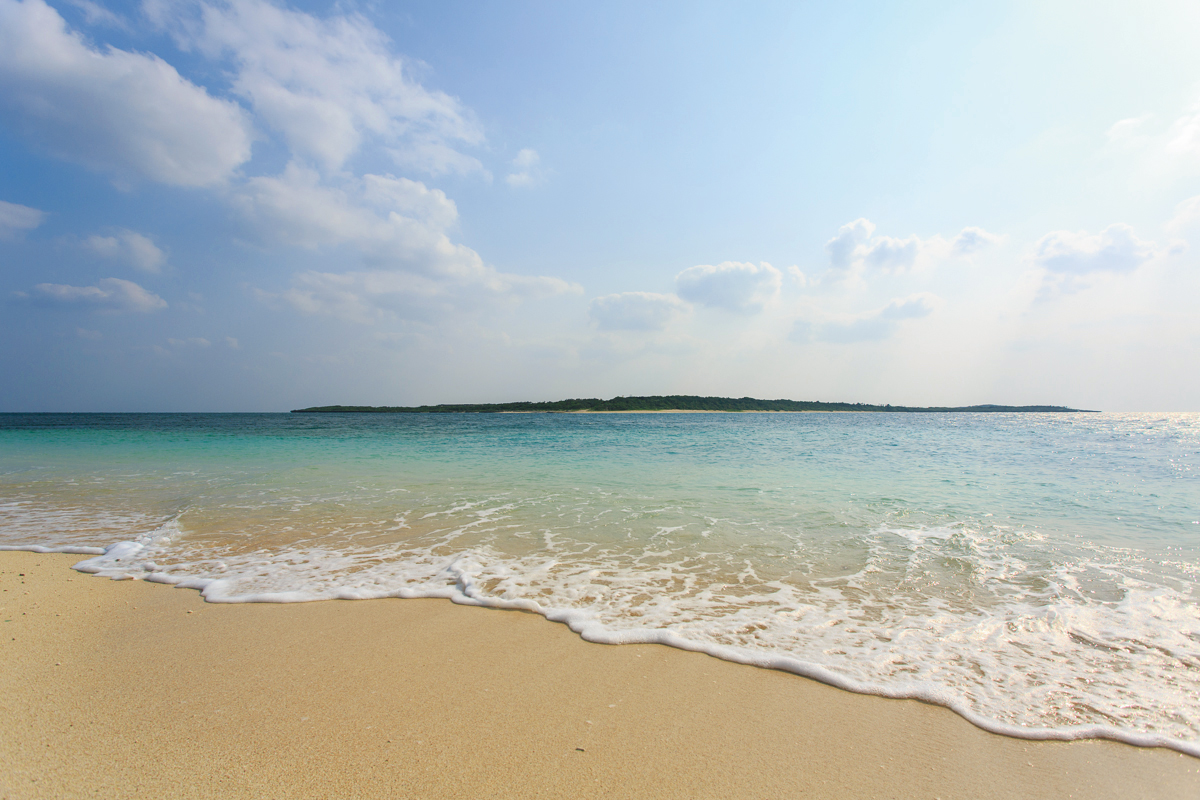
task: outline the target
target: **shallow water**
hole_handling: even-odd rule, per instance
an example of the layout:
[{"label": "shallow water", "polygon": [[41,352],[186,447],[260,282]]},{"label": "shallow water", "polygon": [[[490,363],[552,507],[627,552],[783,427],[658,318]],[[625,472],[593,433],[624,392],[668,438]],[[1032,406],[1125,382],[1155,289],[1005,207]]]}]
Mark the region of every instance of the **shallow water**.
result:
[{"label": "shallow water", "polygon": [[854,690],[942,702],[987,729],[1035,737],[1106,736],[1200,753],[1200,479],[1200,415],[1128,414],[278,415],[0,415],[0,546],[66,548],[94,555],[80,570],[194,586],[215,602],[430,596],[538,611],[598,642],[656,641],[805,674]]}]

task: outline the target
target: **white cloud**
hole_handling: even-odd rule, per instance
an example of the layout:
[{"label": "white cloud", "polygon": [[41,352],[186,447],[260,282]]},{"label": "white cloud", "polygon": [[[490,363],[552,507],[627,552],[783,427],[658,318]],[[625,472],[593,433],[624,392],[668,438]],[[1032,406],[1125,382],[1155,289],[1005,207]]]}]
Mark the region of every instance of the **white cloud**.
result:
[{"label": "white cloud", "polygon": [[419,182],[388,176],[367,175],[359,180],[346,182],[343,188],[325,185],[316,171],[291,163],[278,177],[259,177],[250,179],[232,195],[232,201],[257,228],[260,235],[279,241],[310,248],[353,241],[370,252],[382,252],[411,261],[452,257],[455,251],[444,232],[457,221],[457,208],[440,190],[431,190]]},{"label": "white cloud", "polygon": [[1035,264],[1053,272],[1079,274],[1101,271],[1118,272],[1129,272],[1164,252],[1156,243],[1138,239],[1129,225],[1118,222],[1093,235],[1086,232],[1056,231],[1046,234],[1034,246],[1031,259]]},{"label": "white cloud", "polygon": [[238,341],[235,337],[228,337],[228,336],[223,339],[228,347],[235,350],[240,349],[240,345]]},{"label": "white cloud", "polygon": [[526,148],[521,150],[511,163],[516,170],[506,176],[506,182],[513,187],[529,186],[536,182],[537,176],[536,168],[540,160],[538,153],[533,148]]},{"label": "white cloud", "polygon": [[39,146],[57,156],[124,179],[143,178],[174,185],[199,186],[218,184],[250,157],[251,131],[244,113],[235,103],[210,96],[206,90],[181,77],[174,68],[156,56],[115,49],[94,50],[75,32],[68,30],[61,16],[41,0],[0,0],[0,103],[11,111],[17,126]]},{"label": "white cloud", "polygon": [[1105,152],[1109,155],[1132,158],[1131,164],[1141,180],[1165,181],[1169,184],[1177,182],[1180,178],[1193,176],[1200,168],[1200,100],[1197,100],[1171,121],[1164,125],[1155,115],[1145,114],[1139,117],[1120,120],[1112,125],[1107,132]]},{"label": "white cloud", "polygon": [[592,300],[589,306],[589,315],[593,323],[601,330],[657,331],[662,329],[688,310],[686,304],[673,295],[642,292],[627,292],[598,297]]},{"label": "white cloud", "polygon": [[895,299],[882,308],[868,313],[851,316],[829,318],[818,322],[807,320],[797,320],[790,337],[797,341],[817,340],[833,343],[852,343],[884,340],[892,336],[902,321],[925,317],[932,313],[940,302],[936,296],[929,293],[919,293],[903,298]]},{"label": "white cloud", "polygon": [[210,341],[201,337],[190,337],[186,339],[180,339],[172,338],[168,339],[169,344],[175,347],[191,346],[205,348],[211,345]]},{"label": "white cloud", "polygon": [[124,29],[128,28],[126,22],[120,17],[108,9],[91,0],[65,0],[67,4],[80,10],[84,15],[85,21],[90,25],[102,25]]},{"label": "white cloud", "polygon": [[1173,123],[1166,132],[1164,146],[1166,153],[1172,156],[1195,156],[1200,155],[1200,103],[1196,103]]},{"label": "white cloud", "polygon": [[358,274],[340,274],[308,272],[296,276],[297,285],[285,291],[281,296],[293,307],[305,313],[331,315],[349,321],[369,324],[383,316],[383,310],[370,303],[371,294],[386,294],[386,292],[372,291],[369,280]]},{"label": "white cloud", "polygon": [[442,320],[448,313],[498,299],[517,300],[580,292],[582,288],[556,278],[524,276],[501,273],[489,267],[483,267],[483,274],[475,281],[394,271],[375,270],[338,273],[310,271],[295,276],[294,286],[276,295],[259,292],[262,299],[271,300],[277,297],[301,312],[333,316],[352,322],[372,324],[392,319],[405,319],[431,323]]},{"label": "white cloud", "polygon": [[538,153],[533,148],[523,148],[512,161],[513,165],[522,169],[527,169],[537,165],[540,160]]},{"label": "white cloud", "polygon": [[294,153],[332,170],[338,169],[368,141],[378,142],[401,164],[433,173],[483,171],[479,161],[454,149],[457,144],[476,145],[483,141],[482,130],[456,98],[424,87],[413,77],[418,65],[390,52],[388,38],[360,14],[340,14],[324,19],[259,0],[199,3],[196,18],[187,18],[174,5],[151,5],[151,17],[173,33],[183,47],[194,47],[213,58],[231,57],[235,67],[231,90],[246,101],[264,123],[280,134]]},{"label": "white cloud", "polygon": [[423,183],[405,178],[396,178],[390,175],[383,176],[368,174],[362,177],[362,198],[370,205],[386,213],[395,213],[418,220],[433,230],[442,231],[450,230],[458,221],[457,205],[440,190],[427,188]]},{"label": "white cloud", "polygon": [[962,230],[951,243],[952,252],[959,255],[970,255],[1000,243],[1003,237],[990,233],[980,227],[967,227]]},{"label": "white cloud", "polygon": [[836,236],[826,242],[825,249],[829,253],[832,266],[836,269],[847,269],[856,258],[856,253],[861,245],[869,239],[875,230],[875,225],[865,218],[861,218],[841,226]]},{"label": "white cloud", "polygon": [[142,271],[150,273],[159,273],[166,260],[165,254],[147,237],[131,230],[123,229],[118,231],[112,236],[104,236],[94,235],[87,238],[83,243],[85,247],[106,258],[125,262]]},{"label": "white cloud", "polygon": [[101,332],[82,328],[77,328],[76,331],[78,337],[87,340],[98,340],[102,338]]},{"label": "white cloud", "polygon": [[1167,230],[1173,233],[1181,233],[1193,227],[1200,225],[1200,194],[1181,202],[1176,207],[1176,212],[1172,219],[1164,226]]},{"label": "white cloud", "polygon": [[[291,164],[280,177],[251,178],[233,199],[247,220],[267,239],[313,249],[340,245],[352,247],[370,269],[338,273],[310,271],[296,277],[296,285],[280,295],[293,306],[308,313],[324,313],[363,323],[391,315],[421,318],[484,296],[522,298],[581,291],[579,287],[556,278],[504,274],[484,262],[474,250],[452,242],[446,232],[457,222],[457,209],[441,190],[433,190],[416,181],[388,176],[367,175],[340,188],[324,185],[316,171]],[[420,302],[429,302],[429,309],[421,310]]]},{"label": "white cloud", "polygon": [[1144,114],[1138,117],[1122,119],[1112,125],[1105,134],[1111,144],[1126,143],[1138,137],[1146,124],[1152,117],[1148,114]]},{"label": "white cloud", "polygon": [[1003,238],[978,227],[966,227],[950,242],[938,234],[925,239],[913,235],[903,239],[889,236],[875,236],[876,225],[864,218],[860,218],[841,227],[836,235],[825,244],[834,276],[857,280],[869,268],[889,273],[902,274],[925,264],[953,256],[968,256],[1000,242]]},{"label": "white cloud", "polygon": [[876,237],[861,248],[861,256],[867,265],[884,270],[900,272],[912,267],[924,244],[916,235],[903,239],[886,236]]},{"label": "white cloud", "polygon": [[76,286],[46,283],[36,285],[33,290],[35,298],[43,302],[66,307],[82,307],[117,312],[123,311],[144,313],[166,308],[167,304],[161,297],[146,290],[136,283],[116,278],[107,278],[99,281],[95,286]]},{"label": "white cloud", "polygon": [[914,319],[926,316],[932,312],[936,306],[938,298],[930,293],[918,293],[905,298],[893,300],[877,313],[880,319],[893,322],[908,319]]},{"label": "white cloud", "polygon": [[723,262],[717,265],[697,265],[681,271],[676,277],[677,293],[681,298],[698,304],[744,314],[757,313],[778,295],[782,284],[781,272],[766,262],[756,265],[744,262]]},{"label": "white cloud", "polygon": [[10,239],[25,231],[34,229],[40,225],[45,217],[45,212],[34,208],[4,201],[0,201],[0,239]]}]

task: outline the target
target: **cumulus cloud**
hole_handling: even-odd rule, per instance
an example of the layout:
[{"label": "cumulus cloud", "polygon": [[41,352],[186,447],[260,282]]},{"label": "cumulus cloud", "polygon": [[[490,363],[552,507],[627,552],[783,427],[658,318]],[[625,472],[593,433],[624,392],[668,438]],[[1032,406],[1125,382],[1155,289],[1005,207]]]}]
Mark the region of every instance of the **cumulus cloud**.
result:
[{"label": "cumulus cloud", "polygon": [[65,307],[91,308],[105,311],[146,313],[166,308],[167,304],[162,298],[132,282],[115,278],[107,278],[99,281],[95,286],[79,286],[45,283],[36,285],[33,289],[33,297],[40,302]]},{"label": "cumulus cloud", "polygon": [[106,258],[127,263],[142,271],[150,273],[159,273],[166,260],[164,252],[154,244],[152,240],[145,235],[124,228],[111,236],[92,235],[82,242],[85,247]]},{"label": "cumulus cloud", "polygon": [[1085,232],[1057,231],[1046,234],[1034,246],[1031,259],[1035,264],[1053,272],[1079,275],[1098,271],[1129,272],[1166,251],[1160,249],[1156,243],[1138,239],[1130,225],[1116,223],[1095,234]]},{"label": "cumulus cloud", "polygon": [[0,0],[0,105],[5,106],[19,129],[38,145],[56,156],[126,179],[142,178],[173,185],[203,186],[221,183],[250,156],[252,134],[246,115],[236,103],[210,96],[206,90],[181,77],[175,69],[158,57],[109,47],[102,50],[91,48],[78,33],[68,30],[62,17],[42,0]]},{"label": "cumulus cloud", "polygon": [[203,337],[191,337],[184,339],[180,339],[172,338],[168,339],[169,344],[175,347],[183,347],[188,346],[206,348],[211,346],[211,342]]},{"label": "cumulus cloud", "polygon": [[505,274],[486,264],[473,249],[453,242],[447,233],[457,222],[457,208],[440,190],[430,189],[418,181],[370,174],[337,188],[323,184],[317,171],[292,164],[278,177],[251,178],[233,199],[257,233],[268,240],[314,249],[345,245],[356,250],[368,269],[340,273],[310,271],[296,277],[296,285],[279,295],[292,306],[307,313],[324,313],[363,323],[394,315],[417,319],[486,297],[524,298],[581,291],[580,287],[556,278]]},{"label": "cumulus cloud", "polygon": [[[451,239],[458,220],[457,207],[443,192],[412,179],[382,174],[353,174],[347,162],[368,147],[392,156],[397,163],[433,173],[482,171],[479,161],[459,151],[461,146],[483,143],[483,135],[472,114],[452,96],[423,87],[414,75],[419,65],[393,53],[388,39],[361,15],[336,13],[324,19],[259,0],[234,0],[178,6],[167,1],[147,5],[149,15],[184,47],[233,64],[231,88],[289,148],[293,157],[281,173],[239,180],[225,195],[246,227],[247,237],[267,246],[301,247],[353,260],[343,271],[316,269],[295,275],[289,289],[256,292],[261,299],[311,313],[367,323],[396,317],[429,320],[453,308],[472,307],[488,299],[515,299],[582,290],[577,286],[555,278],[506,274],[485,263],[476,251]],[[517,162],[532,170],[537,153],[523,151]]]},{"label": "cumulus cloud", "polygon": [[688,310],[686,304],[673,295],[642,292],[626,292],[598,297],[592,300],[589,306],[589,317],[600,330],[658,331],[662,329]]},{"label": "cumulus cloud", "polygon": [[[415,75],[422,66],[391,52],[389,39],[360,14],[336,14],[324,19],[259,0],[202,3],[146,2],[147,17],[172,34],[183,49],[232,65],[230,92],[243,100],[262,126],[278,134],[294,155],[329,170],[338,170],[368,142],[377,145],[399,164],[433,173],[484,171],[481,162],[459,149],[483,143],[483,132],[471,113],[455,97],[423,87]],[[219,184],[249,158],[253,133],[247,111],[229,99],[213,97],[155,55],[89,46],[44,0],[0,0],[0,92],[19,126],[40,145],[56,155],[125,178],[144,178],[175,185],[199,186]],[[87,17],[114,24],[120,20],[88,0],[79,0]]]},{"label": "cumulus cloud", "polygon": [[857,278],[869,268],[890,273],[903,273],[913,269],[923,260],[928,261],[954,256],[969,256],[1000,242],[1002,238],[977,227],[964,228],[953,240],[948,241],[939,235],[923,239],[915,235],[903,238],[874,234],[876,227],[870,220],[860,218],[840,227],[838,233],[825,244],[834,275],[849,278]]},{"label": "cumulus cloud", "polygon": [[863,314],[814,322],[809,320],[798,320],[794,327],[791,338],[797,341],[817,340],[833,343],[852,343],[884,340],[892,336],[903,321],[925,317],[932,313],[939,303],[939,298],[929,293],[919,293],[903,298],[895,299],[882,308]]},{"label": "cumulus cloud", "polygon": [[[295,275],[290,288],[259,292],[260,296],[305,311],[364,321],[397,316],[428,319],[448,309],[469,307],[489,299],[516,299],[583,290],[556,278],[507,274],[484,262],[477,252],[452,240],[459,212],[444,193],[410,178],[354,172],[350,161],[368,148],[406,167],[434,173],[483,171],[480,162],[461,150],[484,142],[475,117],[455,97],[424,87],[417,76],[423,66],[392,52],[389,39],[359,14],[336,11],[324,18],[259,0],[145,1],[144,14],[183,48],[224,72],[232,99],[212,96],[154,55],[91,46],[42,0],[0,0],[0,101],[16,111],[12,117],[54,154],[126,178],[144,178],[175,185],[216,187],[237,212],[248,239],[265,246],[302,247],[352,262],[337,270],[317,269]],[[89,288],[44,284],[31,293],[41,301],[122,310],[150,310],[163,300],[135,286],[103,281]],[[119,260],[145,271],[161,271],[166,255],[147,235],[123,229],[86,238],[83,246],[104,257]],[[236,169],[250,158],[251,119],[287,146],[290,161],[280,174],[244,177]],[[524,149],[513,162],[518,171],[536,178],[537,153]]]},{"label": "cumulus cloud", "polygon": [[980,227],[966,227],[958,234],[951,243],[952,252],[959,255],[970,255],[988,248],[999,243],[1003,237],[990,233]]},{"label": "cumulus cloud", "polygon": [[363,199],[371,206],[389,214],[394,213],[419,220],[425,225],[437,231],[448,231],[458,222],[457,205],[440,190],[427,188],[423,183],[405,178],[396,178],[390,175],[378,175],[366,174],[361,179]]},{"label": "cumulus cloud", "polygon": [[876,237],[861,248],[861,255],[865,263],[869,266],[889,271],[903,271],[913,266],[925,243],[915,235],[904,239],[885,236]]},{"label": "cumulus cloud", "polygon": [[436,249],[445,231],[457,219],[457,210],[441,191],[428,189],[419,182],[385,176],[371,176],[336,187],[326,185],[315,170],[292,163],[278,176],[266,176],[250,179],[232,196],[232,200],[258,235],[266,239],[310,248],[353,241],[375,251],[390,242],[402,249]]},{"label": "cumulus cloud", "polygon": [[825,248],[829,254],[831,265],[836,269],[847,269],[855,259],[857,252],[861,245],[869,239],[875,230],[875,225],[865,218],[860,218],[840,227],[837,235],[826,243]]},{"label": "cumulus cloud", "polygon": [[742,314],[756,313],[777,296],[782,284],[781,272],[768,263],[723,262],[717,265],[697,265],[681,271],[676,277],[677,293],[679,297],[698,304]]},{"label": "cumulus cloud", "polygon": [[46,216],[44,212],[34,208],[4,201],[0,201],[0,239],[11,239],[28,230],[32,230],[40,225]]},{"label": "cumulus cloud", "polygon": [[325,19],[260,0],[229,0],[181,8],[165,2],[150,5],[151,18],[173,33],[183,47],[194,48],[212,58],[230,58],[235,65],[231,90],[248,104],[267,126],[281,135],[293,153],[331,170],[338,169],[368,141],[379,143],[398,163],[433,173],[483,171],[480,161],[457,150],[459,144],[474,145],[484,141],[480,126],[458,100],[442,92],[424,88],[414,77],[419,65],[391,52],[388,38],[360,14],[336,14]]},{"label": "cumulus cloud", "polygon": [[510,185],[516,187],[531,186],[536,180],[536,168],[540,160],[538,153],[533,148],[526,148],[521,150],[511,163],[515,171],[506,176],[506,182]]}]

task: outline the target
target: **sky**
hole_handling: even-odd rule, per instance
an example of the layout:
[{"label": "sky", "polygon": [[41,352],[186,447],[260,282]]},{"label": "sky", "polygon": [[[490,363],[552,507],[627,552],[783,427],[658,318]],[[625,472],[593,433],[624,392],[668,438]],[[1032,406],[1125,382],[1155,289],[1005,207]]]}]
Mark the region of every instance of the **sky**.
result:
[{"label": "sky", "polygon": [[1181,2],[751,3],[356,2],[0,0],[0,411],[277,411],[319,404],[405,405],[680,394],[921,405],[1050,404],[1115,411],[1200,411],[1200,24],[1200,3]]}]

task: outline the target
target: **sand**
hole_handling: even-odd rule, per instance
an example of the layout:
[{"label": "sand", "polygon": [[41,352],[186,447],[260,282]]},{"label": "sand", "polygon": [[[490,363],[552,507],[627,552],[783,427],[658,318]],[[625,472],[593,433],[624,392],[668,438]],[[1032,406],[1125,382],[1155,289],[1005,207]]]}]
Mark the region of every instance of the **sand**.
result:
[{"label": "sand", "polygon": [[686,798],[1200,798],[1200,760],[1163,749],[1142,749],[1107,741],[1033,742],[987,734],[940,707],[847,693],[803,678],[653,645],[603,646],[584,642],[564,627],[531,614],[458,606],[442,600],[386,600],[275,605],[207,605],[194,591],[138,582],[115,582],[70,571],[81,556],[2,552],[0,567],[0,798],[134,797],[311,798],[537,797]]}]

